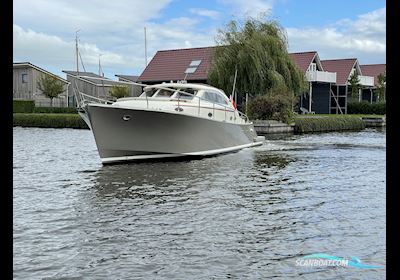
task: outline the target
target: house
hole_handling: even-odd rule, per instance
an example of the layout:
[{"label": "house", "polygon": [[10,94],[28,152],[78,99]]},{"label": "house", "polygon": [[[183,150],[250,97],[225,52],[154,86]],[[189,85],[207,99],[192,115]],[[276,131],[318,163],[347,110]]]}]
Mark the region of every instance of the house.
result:
[{"label": "house", "polygon": [[48,107],[52,104],[50,98],[46,97],[38,87],[38,83],[41,78],[46,75],[50,76],[55,78],[63,84],[64,92],[59,95],[58,97],[53,99],[52,106],[57,107],[68,107],[68,96],[67,94],[69,86],[69,82],[62,78],[33,64],[29,62],[18,62],[13,64],[13,99],[17,100],[20,99],[27,99],[34,100],[35,106],[42,107]]},{"label": "house", "polygon": [[362,90],[362,95],[361,99],[366,101],[373,102],[379,101],[378,99],[378,95],[373,93],[376,91],[378,84],[378,75],[381,74],[385,74],[386,72],[386,64],[370,64],[368,65],[360,65],[361,70],[364,75],[370,76],[374,78],[374,86],[369,88],[365,89]]},{"label": "house", "polygon": [[64,70],[62,72],[66,73],[66,78],[71,84],[68,91],[68,98],[70,107],[76,106],[76,102],[74,93],[74,89],[78,88],[82,92],[97,98],[104,99],[108,100],[112,98],[109,93],[113,86],[125,86],[129,88],[130,92],[130,96],[138,96],[141,92],[141,87],[125,81],[115,81],[105,77],[96,74],[91,72],[80,72]]},{"label": "house", "polygon": [[[302,94],[298,106],[310,111],[323,114],[345,114],[347,110],[347,100],[349,95],[349,90],[348,79],[353,71],[357,71],[362,85],[364,89],[370,89],[373,85],[373,77],[363,76],[360,67],[356,58],[346,59],[326,60],[322,61],[316,51],[290,53],[289,56],[298,67],[302,70],[309,85],[308,91]],[[158,51],[139,77],[137,81],[141,83],[151,84],[174,81],[180,81],[184,80],[188,82],[203,83],[208,83],[208,71],[212,58],[212,54],[214,47],[202,47],[200,48],[179,49]]]},{"label": "house", "polygon": [[329,114],[331,110],[330,98],[331,94],[331,88],[332,84],[336,83],[336,72],[329,72],[324,69],[318,54],[316,51],[310,51],[308,52],[304,52],[290,53],[289,55],[292,60],[304,74],[306,80],[309,84],[309,90],[300,96],[299,107],[304,108],[308,111],[323,114]]},{"label": "house", "polygon": [[119,81],[128,82],[137,82],[138,78],[139,78],[139,76],[127,75],[116,75],[118,74],[114,75],[119,78],[118,79]]},{"label": "house", "polygon": [[158,51],[152,59],[138,79],[138,82],[149,84],[153,84],[172,81],[180,81],[185,80],[188,82],[203,83],[207,83],[208,70],[211,60],[212,52],[214,47],[202,47],[200,48],[195,48],[179,49]]},{"label": "house", "polygon": [[[139,76],[131,75],[117,75],[117,74],[114,76],[118,77],[118,81],[130,83],[138,83],[138,80]],[[138,97],[143,91],[143,87],[139,85],[134,85],[133,88],[132,96]]]},{"label": "house", "polygon": [[361,88],[359,91],[360,101],[361,99],[361,93],[362,89],[366,89],[370,88],[374,86],[374,81],[373,77],[369,76],[363,76],[359,63],[357,58],[347,58],[349,59],[344,59],[322,60],[321,62],[324,70],[332,72],[336,72],[336,83],[331,86],[330,111],[331,114],[347,113],[347,102],[350,97],[351,99],[351,87],[348,82],[351,75],[355,72],[357,73],[360,81]]}]

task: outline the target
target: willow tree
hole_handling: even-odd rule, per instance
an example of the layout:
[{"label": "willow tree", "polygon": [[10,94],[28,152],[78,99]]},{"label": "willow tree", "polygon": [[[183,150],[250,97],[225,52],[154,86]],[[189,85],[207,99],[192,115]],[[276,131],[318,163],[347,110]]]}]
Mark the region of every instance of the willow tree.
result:
[{"label": "willow tree", "polygon": [[288,43],[286,34],[284,30],[276,21],[270,20],[266,20],[264,15],[262,15],[257,18],[250,17],[246,19],[244,23],[233,20],[228,23],[225,29],[220,29],[216,38],[217,47],[214,50],[211,64],[208,75],[209,83],[212,85],[222,89],[228,94],[232,91],[235,73],[237,69],[237,76],[235,88],[239,96],[247,92],[254,95],[265,95],[269,93],[278,93],[282,92],[294,94],[300,94],[306,87],[303,73],[294,63],[289,56],[288,51]]}]

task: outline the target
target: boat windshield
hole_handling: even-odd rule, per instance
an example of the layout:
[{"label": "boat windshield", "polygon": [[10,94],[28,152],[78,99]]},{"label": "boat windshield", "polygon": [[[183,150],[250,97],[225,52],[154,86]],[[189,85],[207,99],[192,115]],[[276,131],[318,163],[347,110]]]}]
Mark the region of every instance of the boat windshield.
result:
[{"label": "boat windshield", "polygon": [[197,90],[190,88],[171,88],[170,90],[166,89],[152,88],[147,88],[139,97],[143,98],[147,97],[160,98],[174,98],[178,99],[192,100],[197,93]]},{"label": "boat windshield", "polygon": [[197,93],[197,90],[195,90],[191,88],[182,88],[180,89],[176,89],[178,90],[174,93],[172,97],[175,98],[183,99],[188,100],[192,100]]},{"label": "boat windshield", "polygon": [[160,90],[157,90],[155,94],[151,97],[171,97],[173,95],[174,91],[172,90],[162,89],[158,89]]},{"label": "boat windshield", "polygon": [[143,98],[145,98],[147,95],[147,97],[151,97],[158,89],[154,88],[147,88],[149,89],[145,89],[141,95],[138,97]]}]

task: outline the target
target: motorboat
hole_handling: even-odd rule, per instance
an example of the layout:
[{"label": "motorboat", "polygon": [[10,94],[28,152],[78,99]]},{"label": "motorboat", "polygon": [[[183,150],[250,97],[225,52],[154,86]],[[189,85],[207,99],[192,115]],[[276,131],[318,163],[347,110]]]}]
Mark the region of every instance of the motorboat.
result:
[{"label": "motorboat", "polygon": [[185,83],[171,83],[144,85],[142,94],[137,97],[125,97],[112,101],[100,99],[75,90],[78,112],[93,133],[100,158],[103,164],[136,160],[198,156],[202,157],[231,152],[263,144],[263,137],[257,135],[252,122],[250,122],[246,115],[236,109],[234,102],[222,90],[205,84]]}]

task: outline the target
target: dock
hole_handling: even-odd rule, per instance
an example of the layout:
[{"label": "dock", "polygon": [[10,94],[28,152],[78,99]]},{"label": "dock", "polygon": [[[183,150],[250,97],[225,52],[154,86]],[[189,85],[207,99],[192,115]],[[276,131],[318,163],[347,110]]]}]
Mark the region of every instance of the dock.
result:
[{"label": "dock", "polygon": [[293,133],[294,131],[294,125],[290,125],[285,123],[274,120],[256,120],[252,122],[257,133],[258,134],[260,135],[280,133]]},{"label": "dock", "polygon": [[386,117],[362,117],[363,122],[365,123],[366,127],[382,127],[386,126]]}]

